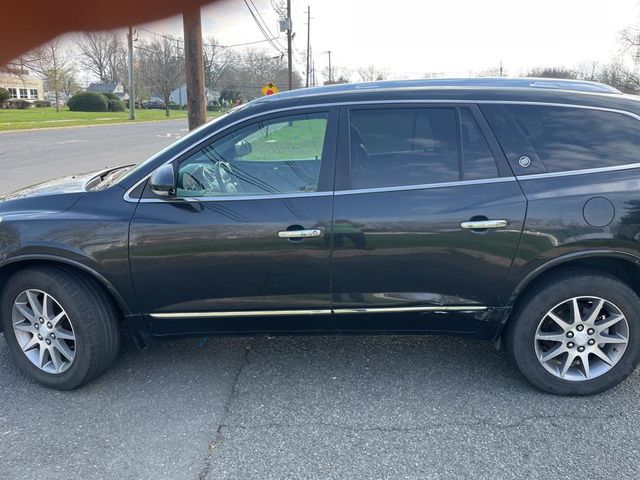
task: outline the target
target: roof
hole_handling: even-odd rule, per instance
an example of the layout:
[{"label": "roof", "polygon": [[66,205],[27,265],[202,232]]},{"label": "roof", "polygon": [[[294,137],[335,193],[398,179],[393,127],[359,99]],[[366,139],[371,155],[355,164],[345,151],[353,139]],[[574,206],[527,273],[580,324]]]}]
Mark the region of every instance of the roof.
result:
[{"label": "roof", "polygon": [[463,88],[508,89],[553,90],[559,91],[623,95],[620,91],[613,87],[601,83],[588,81],[540,78],[510,78],[501,77],[497,78],[452,78],[380,81],[364,83],[349,83],[293,90],[266,97],[262,97],[259,101],[268,101],[286,98],[296,98],[314,95],[322,95],[336,93],[343,93],[363,91],[379,91],[404,90],[408,89],[421,90],[444,88]]},{"label": "roof", "polygon": [[114,93],[117,87],[117,83],[104,83],[94,82],[87,87],[86,91],[100,93]]}]

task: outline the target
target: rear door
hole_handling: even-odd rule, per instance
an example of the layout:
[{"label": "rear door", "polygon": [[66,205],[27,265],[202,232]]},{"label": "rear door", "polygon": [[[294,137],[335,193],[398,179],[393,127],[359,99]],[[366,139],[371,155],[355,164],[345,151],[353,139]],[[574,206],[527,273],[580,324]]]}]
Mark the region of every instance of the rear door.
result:
[{"label": "rear door", "polygon": [[511,266],[522,231],[526,202],[521,190],[476,105],[419,104],[415,105],[379,105],[344,107],[341,112],[340,148],[334,205],[332,278],[334,311],[340,329],[464,331],[469,332],[479,330],[493,307]]}]

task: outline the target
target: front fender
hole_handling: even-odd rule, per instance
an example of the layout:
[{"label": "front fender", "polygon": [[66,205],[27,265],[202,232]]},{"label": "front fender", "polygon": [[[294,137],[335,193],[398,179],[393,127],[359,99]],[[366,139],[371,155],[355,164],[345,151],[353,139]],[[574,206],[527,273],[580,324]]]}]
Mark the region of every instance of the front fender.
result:
[{"label": "front fender", "polygon": [[[93,278],[106,288],[113,297],[124,315],[127,316],[136,315],[137,313],[128,300],[124,297],[116,286],[102,274],[90,265],[89,262],[83,261],[66,256],[42,254],[26,254],[12,257],[0,262],[0,273],[7,271],[13,272],[22,267],[35,265],[42,263],[63,265],[77,269],[87,274]],[[2,290],[2,285],[0,285],[0,290]]]}]

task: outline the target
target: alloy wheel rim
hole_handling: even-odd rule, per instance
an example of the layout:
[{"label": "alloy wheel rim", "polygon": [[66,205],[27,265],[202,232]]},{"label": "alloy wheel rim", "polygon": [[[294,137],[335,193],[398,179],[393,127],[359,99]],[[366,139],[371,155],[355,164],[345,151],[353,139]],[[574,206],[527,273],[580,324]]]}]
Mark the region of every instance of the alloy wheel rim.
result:
[{"label": "alloy wheel rim", "polygon": [[570,381],[585,381],[594,379],[610,371],[624,355],[629,341],[629,326],[624,314],[615,304],[603,298],[592,296],[582,296],[567,299],[553,307],[543,316],[537,328],[534,341],[536,356],[543,367],[559,379]]},{"label": "alloy wheel rim", "polygon": [[73,363],[76,352],[76,338],[74,330],[68,315],[59,302],[52,295],[40,290],[30,289],[24,291],[17,296],[14,302],[12,312],[12,323],[15,336],[21,349],[27,358],[39,369],[49,374],[61,374],[68,370]]}]

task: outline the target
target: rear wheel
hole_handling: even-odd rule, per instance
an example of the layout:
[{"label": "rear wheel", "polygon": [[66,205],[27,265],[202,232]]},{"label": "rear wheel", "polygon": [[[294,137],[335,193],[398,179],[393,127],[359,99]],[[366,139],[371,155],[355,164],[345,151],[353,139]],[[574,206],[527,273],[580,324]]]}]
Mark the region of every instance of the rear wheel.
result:
[{"label": "rear wheel", "polygon": [[527,294],[506,331],[505,338],[508,350],[519,370],[535,386],[550,393],[565,395],[590,395],[609,389],[624,380],[634,369],[640,358],[640,299],[628,285],[613,277],[597,273],[575,271],[564,273],[550,279]]},{"label": "rear wheel", "polygon": [[109,297],[94,281],[77,272],[63,268],[47,266],[22,270],[10,277],[0,301],[0,314],[7,343],[20,368],[37,381],[49,387],[61,389],[71,389],[79,387],[96,377],[112,364],[116,357],[119,347],[119,333],[116,311]]}]

